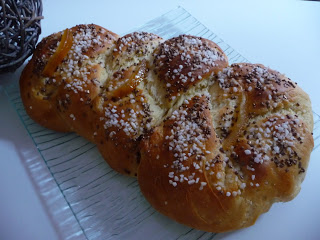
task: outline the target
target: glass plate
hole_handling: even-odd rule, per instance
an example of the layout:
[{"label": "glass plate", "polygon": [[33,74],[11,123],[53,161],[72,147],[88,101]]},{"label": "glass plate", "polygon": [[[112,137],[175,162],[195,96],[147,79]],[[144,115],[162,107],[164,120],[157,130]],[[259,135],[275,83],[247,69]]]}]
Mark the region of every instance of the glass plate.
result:
[{"label": "glass plate", "polygon": [[[43,160],[31,158],[27,160],[25,164],[49,212],[61,238],[66,239],[203,239],[214,239],[218,234],[199,231],[179,224],[160,214],[149,205],[140,192],[136,179],[123,176],[112,170],[102,158],[95,145],[91,143],[74,133],[59,133],[42,127],[29,118],[24,109],[19,93],[18,86],[13,85],[5,89],[7,94],[39,152]],[[248,62],[248,61],[182,8],[179,7],[149,22],[133,31],[143,31],[155,33],[165,38],[169,38],[182,34],[189,34],[203,37],[212,40],[218,44],[228,56],[230,63],[237,62]],[[314,114],[315,125],[314,130],[315,148],[320,145],[320,115]]]}]

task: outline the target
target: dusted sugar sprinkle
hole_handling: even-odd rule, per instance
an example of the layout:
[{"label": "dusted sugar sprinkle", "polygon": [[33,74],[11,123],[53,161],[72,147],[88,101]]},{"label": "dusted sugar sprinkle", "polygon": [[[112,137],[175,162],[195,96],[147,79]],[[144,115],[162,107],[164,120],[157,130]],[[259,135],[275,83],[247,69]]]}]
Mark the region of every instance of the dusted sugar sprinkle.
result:
[{"label": "dusted sugar sprinkle", "polygon": [[[121,107],[112,104],[108,104],[104,109],[105,117],[99,120],[105,121],[104,126],[109,132],[109,137],[113,138],[121,129],[125,134],[133,139],[137,139],[140,135],[150,130],[151,126],[150,122],[152,121],[148,104],[145,101],[143,97],[140,97],[141,102],[137,100],[133,92],[126,101],[126,104],[119,104],[127,107]],[[135,107],[130,107],[131,104],[135,104]],[[134,101],[134,103],[131,102]]]},{"label": "dusted sugar sprinkle", "polygon": [[239,81],[232,77],[233,72],[233,68],[231,67],[226,67],[228,68],[224,68],[222,71],[218,72],[218,79],[219,87],[223,89],[225,93],[234,92],[238,92],[240,85]]},{"label": "dusted sugar sprinkle", "polygon": [[[90,79],[88,79],[88,75],[90,75],[90,69],[88,65],[83,64],[84,62],[89,60],[89,56],[85,55],[85,54],[92,46],[97,45],[101,46],[105,40],[102,40],[100,34],[99,36],[95,27],[87,26],[79,29],[74,36],[74,43],[68,56],[65,62],[65,67],[61,71],[62,74],[66,76],[62,79],[66,79],[68,83],[65,86],[66,89],[69,89],[77,93],[85,90],[88,86]],[[98,85],[99,81],[93,83]],[[104,64],[101,65],[104,67]]]},{"label": "dusted sugar sprinkle", "polygon": [[135,32],[126,35],[120,38],[119,38],[113,51],[113,69],[117,71],[117,70],[126,68],[130,65],[138,65],[141,60],[146,60],[151,58],[154,51],[158,46],[161,39],[160,37],[156,35],[151,33],[141,32]]},{"label": "dusted sugar sprinkle", "polygon": [[252,65],[244,64],[233,64],[232,66],[224,69],[218,73],[218,82],[221,89],[223,89],[226,95],[224,96],[241,94],[241,91],[243,91],[249,95],[251,94],[254,98],[258,99],[258,102],[253,100],[252,105],[253,109],[263,108],[268,109],[273,109],[281,106],[280,104],[288,99],[287,93],[284,89],[296,88],[296,83],[294,83],[277,72],[271,71],[267,68],[262,66],[256,65],[252,67]]},{"label": "dusted sugar sprinkle", "polygon": [[[191,106],[189,106],[189,101],[185,99],[185,102],[179,109],[174,111],[168,120],[171,124],[167,126],[170,130],[168,134],[165,138],[168,149],[173,155],[175,159],[169,167],[174,170],[169,173],[169,183],[175,187],[179,184],[177,183],[186,181],[189,185],[198,184],[201,191],[207,184],[206,182],[201,182],[199,178],[196,177],[196,172],[201,172],[204,165],[205,156],[211,152],[206,150],[205,142],[208,138],[211,132],[210,126],[208,124],[206,118],[202,116],[204,111],[209,108],[199,101],[201,97],[200,96],[196,96],[191,99]],[[189,167],[189,159],[192,159],[193,163]],[[188,171],[187,175],[183,174]],[[207,101],[209,97],[205,97]]]},{"label": "dusted sugar sprinkle", "polygon": [[144,55],[150,53],[150,50],[148,44],[145,44],[151,42],[155,40],[161,39],[160,37],[154,34],[145,32],[136,32],[129,34],[119,39],[117,43],[117,47],[113,50],[115,53],[123,51],[127,53],[125,54],[140,54]]},{"label": "dusted sugar sprinkle", "polygon": [[[242,190],[247,186],[237,176],[235,180],[239,188],[228,191],[224,183],[226,177],[225,168],[228,167],[238,174],[237,169],[233,167],[228,157],[229,153],[220,148],[219,152],[213,159],[211,151],[207,150],[206,143],[211,136],[212,128],[210,125],[210,118],[206,115],[205,111],[211,112],[206,102],[210,101],[210,96],[198,95],[186,101],[176,110],[172,114],[168,119],[168,124],[164,126],[168,127],[168,133],[165,137],[166,145],[165,145],[172,154],[174,158],[173,162],[165,165],[164,168],[173,169],[168,173],[169,183],[174,187],[178,187],[180,183],[186,182],[189,186],[195,184],[199,186],[199,190],[202,190],[209,184],[205,181],[203,181],[201,175],[205,174],[205,170],[211,176],[215,177],[218,181],[212,185],[220,192],[224,193],[227,197],[240,195]],[[206,99],[203,101],[199,100],[202,98]]]},{"label": "dusted sugar sprinkle", "polygon": [[[103,58],[100,62],[96,62],[96,60],[90,58],[90,51],[96,49],[103,48],[105,45],[112,44],[115,40],[114,36],[103,29],[97,28],[93,25],[79,25],[73,34],[73,44],[70,50],[60,66],[58,67],[57,71],[63,79],[56,84],[60,85],[62,82],[65,88],[65,89],[73,91],[75,93],[84,92],[89,95],[90,91],[89,92],[88,88],[92,83],[97,86],[101,86],[99,80],[95,79],[90,79],[89,75],[93,73],[92,71],[97,71],[92,69],[91,65],[98,64],[104,69],[105,65]],[[46,80],[47,81],[51,80],[48,77]],[[53,79],[55,84],[56,80]],[[59,42],[56,43],[59,45]]]},{"label": "dusted sugar sprinkle", "polygon": [[210,75],[210,74],[216,67],[221,68],[221,62],[227,62],[221,50],[215,44],[208,40],[203,39],[199,37],[195,37],[186,35],[182,35],[168,40],[160,44],[159,51],[156,55],[154,60],[155,72],[159,74],[160,79],[166,83],[166,90],[170,100],[182,91],[186,91],[191,85],[194,85],[205,77]]},{"label": "dusted sugar sprinkle", "polygon": [[304,172],[304,169],[299,162],[301,158],[294,149],[294,145],[299,144],[303,144],[304,137],[299,133],[298,129],[303,127],[296,115],[295,116],[291,115],[282,116],[279,114],[275,116],[270,118],[265,122],[263,123],[261,127],[254,125],[251,127],[249,129],[246,137],[251,147],[250,150],[252,159],[256,163],[262,164],[266,161],[273,161],[276,166],[280,168],[289,167],[293,166],[298,164],[299,172],[299,173]]}]

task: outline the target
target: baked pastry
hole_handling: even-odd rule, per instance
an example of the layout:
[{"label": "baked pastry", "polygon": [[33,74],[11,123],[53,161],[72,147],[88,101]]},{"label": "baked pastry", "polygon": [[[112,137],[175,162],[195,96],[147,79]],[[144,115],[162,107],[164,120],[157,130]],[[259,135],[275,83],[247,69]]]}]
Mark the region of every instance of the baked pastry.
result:
[{"label": "baked pastry", "polygon": [[198,229],[214,232],[230,231],[252,225],[259,215],[267,211],[274,202],[291,200],[298,193],[305,174],[313,144],[312,132],[313,122],[309,97],[296,84],[280,73],[258,64],[239,63],[229,66],[227,57],[221,49],[212,41],[198,37],[183,35],[166,40],[156,35],[144,32],[134,33],[121,37],[99,26],[91,24],[77,26],[52,35],[42,40],[22,74],[20,81],[21,96],[27,112],[31,118],[43,126],[59,131],[73,131],[97,144],[102,155],[112,168],[125,175],[137,176],[142,193],[151,204],[162,213],[179,222]]}]

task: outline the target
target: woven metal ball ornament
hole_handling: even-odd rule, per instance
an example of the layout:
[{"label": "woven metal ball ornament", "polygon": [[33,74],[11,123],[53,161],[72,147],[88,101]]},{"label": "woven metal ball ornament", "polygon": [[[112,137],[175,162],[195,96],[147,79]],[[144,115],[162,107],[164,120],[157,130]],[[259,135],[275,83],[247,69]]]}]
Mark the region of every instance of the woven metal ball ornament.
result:
[{"label": "woven metal ball ornament", "polygon": [[42,19],[42,4],[41,0],[0,0],[0,73],[16,70],[18,67],[22,65],[26,58],[30,56],[35,48],[39,36],[41,32],[40,20]]}]

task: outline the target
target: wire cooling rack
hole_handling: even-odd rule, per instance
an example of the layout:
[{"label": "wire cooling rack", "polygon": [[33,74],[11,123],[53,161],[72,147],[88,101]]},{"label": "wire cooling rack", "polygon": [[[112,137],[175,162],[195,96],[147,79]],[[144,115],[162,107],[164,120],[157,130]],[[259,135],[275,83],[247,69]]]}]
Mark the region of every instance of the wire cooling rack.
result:
[{"label": "wire cooling rack", "polygon": [[[218,234],[199,231],[179,224],[163,216],[153,209],[141,194],[136,179],[123,176],[115,172],[107,165],[94,144],[73,133],[59,133],[42,127],[29,118],[24,109],[17,86],[13,85],[5,89],[9,99],[16,110],[29,134],[42,157],[42,161],[36,160],[28,160],[25,164],[36,185],[39,192],[62,238],[67,239],[203,239],[214,239]],[[242,56],[202,24],[189,13],[179,6],[178,8],[152,20],[133,31],[145,31],[157,34],[165,38],[169,38],[182,34],[189,34],[203,37],[214,41],[222,48],[227,55],[230,63],[237,62],[249,62]],[[314,114],[315,125],[314,130],[315,148],[320,145],[320,115]]]}]

